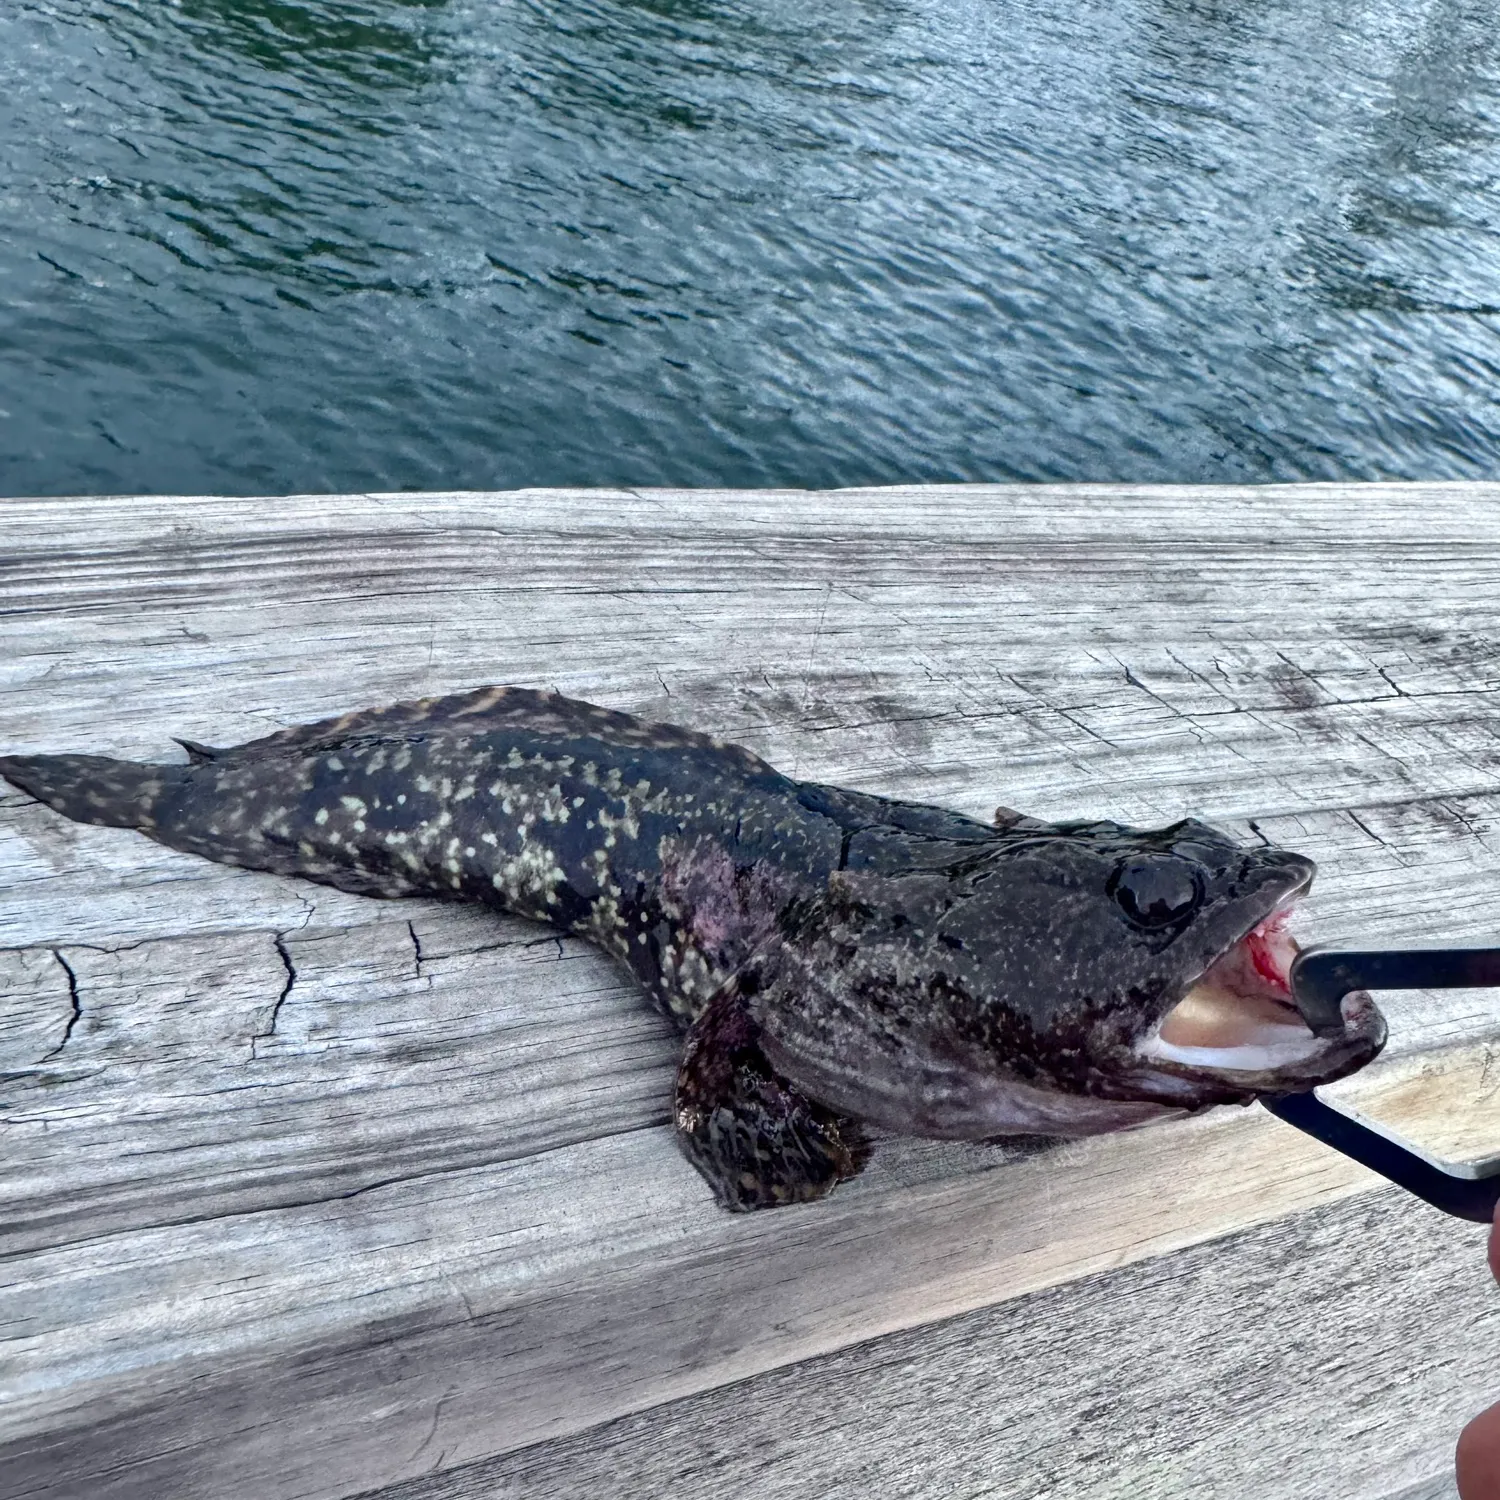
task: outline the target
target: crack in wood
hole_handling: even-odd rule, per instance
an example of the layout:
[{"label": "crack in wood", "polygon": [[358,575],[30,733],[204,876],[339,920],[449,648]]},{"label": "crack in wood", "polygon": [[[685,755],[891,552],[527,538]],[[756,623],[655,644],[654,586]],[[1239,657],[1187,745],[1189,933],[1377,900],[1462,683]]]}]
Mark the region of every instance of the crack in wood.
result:
[{"label": "crack in wood", "polygon": [[250,1040],[251,1061],[259,1060],[257,1048],[259,1044],[274,1037],[282,1007],[292,991],[297,981],[297,971],[286,942],[284,932],[278,932],[273,935],[273,943],[283,965],[286,977],[285,982],[272,1008],[266,1029],[253,1035]]},{"label": "crack in wood", "polygon": [[45,1062],[61,1054],[71,1038],[75,1027],[82,1014],[82,1008],[77,975],[60,950],[54,948],[50,950],[66,975],[71,1008],[61,1040],[40,1061]]},{"label": "crack in wood", "polygon": [[[125,1232],[108,1231],[56,1240],[49,1249],[71,1252],[126,1237],[144,1227],[154,1230],[194,1228],[230,1223],[253,1216],[293,1215],[395,1189],[471,1175],[480,1176],[494,1169],[515,1166],[537,1159],[524,1153],[499,1152],[449,1164],[437,1164],[364,1182],[342,1191],[256,1201],[199,1214],[160,1214],[147,1226],[134,1226]],[[560,1141],[543,1154],[561,1153],[596,1142],[624,1140],[660,1132],[671,1124],[671,1108],[663,1108],[652,1118],[617,1129],[600,1130],[584,1122],[572,1139]],[[34,1252],[25,1247],[15,1250],[0,1249],[0,1264],[24,1259]],[[669,1150],[661,1155],[676,1161],[676,1152]],[[474,1312],[466,1305],[468,1321],[474,1320]]]},{"label": "crack in wood", "polygon": [[1389,842],[1379,834],[1353,809],[1347,809],[1347,815],[1352,822],[1374,842],[1386,848],[1392,848]]}]

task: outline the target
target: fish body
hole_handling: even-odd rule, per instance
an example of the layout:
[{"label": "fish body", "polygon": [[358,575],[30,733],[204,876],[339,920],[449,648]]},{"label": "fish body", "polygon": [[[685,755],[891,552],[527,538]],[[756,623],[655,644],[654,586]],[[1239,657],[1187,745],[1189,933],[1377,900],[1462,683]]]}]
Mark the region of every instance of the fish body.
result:
[{"label": "fish body", "polygon": [[490,688],[343,716],[222,751],[187,742],[188,764],[140,765],[87,756],[0,756],[0,774],[73,820],[135,828],[162,843],[221,862],[292,875],[372,896],[432,895],[487,904],[585,937],[623,964],[687,1034],[675,1105],[679,1140],[725,1206],[741,1210],[815,1198],[858,1170],[868,1152],[862,1125],[937,1137],[980,1139],[1015,1133],[1082,1136],[1177,1112],[1310,1087],[1358,1068],[1380,1049],[1385,1028],[1368,997],[1350,997],[1343,1036],[1313,1037],[1291,1004],[1280,915],[1313,878],[1311,861],[1279,848],[1247,847],[1194,820],[1151,832],[1103,822],[1049,824],[1004,811],[991,825],[948,811],[790,779],[744,748],[543,692]]}]

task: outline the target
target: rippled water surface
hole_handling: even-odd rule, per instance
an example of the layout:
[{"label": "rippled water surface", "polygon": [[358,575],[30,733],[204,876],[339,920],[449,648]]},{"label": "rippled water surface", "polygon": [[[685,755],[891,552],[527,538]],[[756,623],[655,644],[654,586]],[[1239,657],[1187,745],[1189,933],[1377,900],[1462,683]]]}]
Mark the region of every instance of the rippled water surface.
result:
[{"label": "rippled water surface", "polygon": [[1500,4],[1238,0],[7,0],[0,16],[0,492],[330,490],[630,483],[763,485],[1004,478],[1256,479],[1494,475],[1500,444],[1500,137]]}]

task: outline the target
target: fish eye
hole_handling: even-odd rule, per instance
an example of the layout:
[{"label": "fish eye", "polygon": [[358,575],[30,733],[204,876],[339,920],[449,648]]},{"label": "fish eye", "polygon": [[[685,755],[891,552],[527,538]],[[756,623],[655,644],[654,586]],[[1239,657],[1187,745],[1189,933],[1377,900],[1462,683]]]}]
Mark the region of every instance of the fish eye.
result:
[{"label": "fish eye", "polygon": [[1143,854],[1128,857],[1117,863],[1106,888],[1130,921],[1147,930],[1159,929],[1182,919],[1198,907],[1202,899],[1202,886],[1196,870],[1186,861],[1172,856]]}]

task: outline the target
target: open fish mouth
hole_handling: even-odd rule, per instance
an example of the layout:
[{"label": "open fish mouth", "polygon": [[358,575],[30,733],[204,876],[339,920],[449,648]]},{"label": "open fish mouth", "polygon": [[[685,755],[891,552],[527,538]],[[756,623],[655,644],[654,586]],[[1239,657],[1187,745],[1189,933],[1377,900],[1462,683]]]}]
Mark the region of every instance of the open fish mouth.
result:
[{"label": "open fish mouth", "polygon": [[1306,890],[1303,885],[1217,957],[1136,1045],[1136,1057],[1152,1071],[1184,1080],[1214,1081],[1251,1093],[1297,1092],[1354,1072],[1377,1054],[1385,1040],[1385,1022],[1367,992],[1352,993],[1343,1000],[1344,1032],[1330,1036],[1315,1034],[1298,1010],[1289,974],[1301,947],[1288,929],[1296,899]]}]

